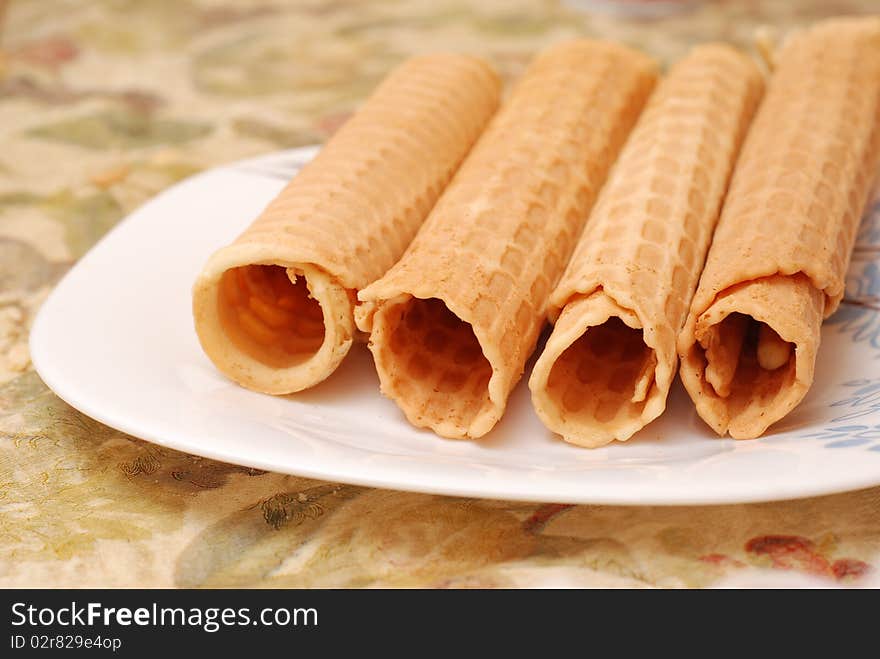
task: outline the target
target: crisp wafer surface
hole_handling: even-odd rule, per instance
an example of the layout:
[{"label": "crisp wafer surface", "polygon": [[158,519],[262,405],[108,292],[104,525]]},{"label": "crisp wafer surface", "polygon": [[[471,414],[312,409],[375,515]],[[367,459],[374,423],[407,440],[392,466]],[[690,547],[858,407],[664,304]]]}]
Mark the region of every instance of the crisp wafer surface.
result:
[{"label": "crisp wafer surface", "polygon": [[[702,418],[719,433],[741,438],[757,438],[798,404],[812,385],[822,318],[835,310],[843,294],[844,280],[857,228],[880,157],[880,19],[876,18],[832,19],[792,35],[774,59],[776,67],[739,159],[701,280],[678,343],[682,379]],[[761,357],[767,347],[761,337],[768,337],[783,350],[781,364],[762,364]]]},{"label": "crisp wafer surface", "polygon": [[844,291],[844,280],[858,223],[877,165],[880,142],[880,18],[828,20],[793,36],[775,57],[776,67],[740,157],[706,265],[694,302],[694,311],[701,314],[719,292],[738,283],[774,274],[804,272],[828,298],[826,315],[835,310]]},{"label": "crisp wafer surface", "polygon": [[[370,342],[384,392],[399,404],[411,422],[450,437],[478,437],[489,431],[501,416],[511,387],[517,382],[544,322],[548,295],[557,282],[608,171],[653,86],[657,67],[648,57],[627,48],[606,42],[578,41],[554,47],[533,62],[447,189],[402,260],[383,278],[359,294],[365,304],[356,317],[362,330],[372,330]],[[454,374],[460,370],[444,351],[434,349],[429,339],[431,328],[405,334],[400,323],[417,308],[435,304],[424,300],[438,300],[459,324],[457,346],[478,346],[481,355],[464,380]],[[421,360],[431,368],[412,368]]]},{"label": "crisp wafer surface", "polygon": [[499,98],[499,79],[486,63],[467,56],[442,54],[412,58],[393,72],[362,107],[284,189],[234,243],[214,253],[195,284],[193,305],[196,328],[206,353],[223,372],[242,385],[268,393],[288,393],[310,387],[330,375],[346,355],[356,335],[353,313],[357,290],[379,277],[401,256],[442,191],[496,109]]},{"label": "crisp wafer surface", "polygon": [[363,106],[285,188],[235,243],[271,244],[288,259],[317,265],[333,276],[345,288],[358,290],[382,275],[399,259],[442,191],[495,110],[499,99],[499,83],[494,73],[482,60],[452,54],[417,57],[406,62],[386,79]]},{"label": "crisp wafer surface", "polygon": [[564,275],[551,297],[551,316],[563,314],[535,368],[531,381],[535,406],[544,423],[570,441],[590,446],[627,438],[663,411],[677,363],[675,343],[697,283],[735,159],[763,88],[762,74],[748,57],[728,46],[712,44],[698,47],[674,66],[655,91],[618,160],[580,239]]}]

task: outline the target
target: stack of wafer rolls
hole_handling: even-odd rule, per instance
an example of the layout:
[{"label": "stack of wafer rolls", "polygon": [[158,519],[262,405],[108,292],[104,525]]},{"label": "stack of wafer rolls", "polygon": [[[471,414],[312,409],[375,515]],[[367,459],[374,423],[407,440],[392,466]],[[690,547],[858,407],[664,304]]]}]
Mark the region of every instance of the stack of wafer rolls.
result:
[{"label": "stack of wafer rolls", "polygon": [[298,391],[320,382],[337,368],[356,336],[353,314],[357,291],[378,278],[400,258],[444,188],[496,110],[500,92],[499,79],[485,62],[462,55],[434,55],[414,58],[393,71],[358,112],[352,117],[235,242],[213,254],[194,284],[193,301],[194,324],[205,353],[224,374],[247,388],[276,395]]},{"label": "stack of wafer rolls", "polygon": [[822,320],[836,309],[844,293],[844,280],[859,220],[880,158],[880,18],[832,19],[790,37],[775,57],[775,71],[740,156],[701,280],[679,341],[682,380],[700,415],[719,435],[754,439],[794,408],[802,399],[812,383]]},{"label": "stack of wafer rolls", "polygon": [[529,381],[534,407],[545,425],[571,443],[592,447],[628,438],[663,412],[677,365],[676,342],[698,280],[738,151],[763,90],[763,76],[749,57],[723,44],[701,45],[674,66],[658,86],[627,143],[599,199],[560,282],[551,296],[549,314],[556,323]]},{"label": "stack of wafer rolls", "polygon": [[450,438],[478,438],[492,429],[504,411],[510,390],[518,381],[544,323],[549,293],[558,281],[608,171],[655,83],[657,66],[647,56],[613,43],[586,40],[562,44],[543,53],[532,63],[448,187],[403,258],[385,276],[360,292],[356,319],[360,329],[371,332],[369,341],[384,393],[396,401],[411,423]]}]

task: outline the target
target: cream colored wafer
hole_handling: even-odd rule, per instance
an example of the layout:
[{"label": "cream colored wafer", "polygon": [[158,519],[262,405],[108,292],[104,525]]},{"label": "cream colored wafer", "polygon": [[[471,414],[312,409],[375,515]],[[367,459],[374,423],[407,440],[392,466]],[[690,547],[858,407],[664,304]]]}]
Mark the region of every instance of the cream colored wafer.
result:
[{"label": "cream colored wafer", "polygon": [[663,412],[677,365],[676,338],[687,314],[740,145],[764,87],[760,71],[748,57],[727,46],[712,44],[698,47],[670,70],[651,98],[613,170],[559,284],[551,296],[550,317],[559,317],[529,380],[534,408],[544,423],[570,443],[593,447],[628,438]]},{"label": "cream colored wafer", "polygon": [[360,329],[371,331],[370,344],[384,393],[396,401],[412,423],[451,438],[481,437],[497,423],[543,325],[548,295],[560,276],[595,197],[656,79],[656,66],[648,57],[622,46],[604,42],[575,41],[546,50],[531,65],[439,201],[404,257],[387,275],[361,292],[356,318]]},{"label": "cream colored wafer", "polygon": [[322,381],[335,370],[356,337],[353,313],[357,291],[382,275],[402,254],[444,188],[498,106],[500,80],[485,62],[461,55],[433,55],[411,59],[392,73],[355,115],[331,139],[234,243],[213,254],[194,284],[193,303],[195,326],[204,351],[224,374],[248,388],[276,395],[298,391]]},{"label": "cream colored wafer", "polygon": [[812,385],[822,319],[836,309],[844,291],[844,280],[859,219],[880,157],[880,18],[828,20],[791,37],[774,57],[775,71],[740,156],[701,280],[678,343],[682,380],[700,415],[718,434],[754,439],[794,408]]}]

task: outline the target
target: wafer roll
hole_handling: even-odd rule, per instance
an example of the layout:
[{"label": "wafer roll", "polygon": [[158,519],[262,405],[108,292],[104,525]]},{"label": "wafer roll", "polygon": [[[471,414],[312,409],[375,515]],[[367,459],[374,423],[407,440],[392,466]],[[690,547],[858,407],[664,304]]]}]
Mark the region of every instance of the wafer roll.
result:
[{"label": "wafer roll", "polygon": [[682,380],[701,417],[719,434],[740,438],[755,438],[800,403],[812,383],[822,319],[834,311],[842,298],[846,273],[858,223],[880,155],[880,18],[828,20],[793,36],[778,52],[765,100],[757,114],[740,156],[700,283],[678,343]]},{"label": "wafer roll", "polygon": [[672,68],[650,99],[599,198],[560,283],[551,296],[549,314],[557,323],[529,379],[534,408],[544,423],[568,442],[590,447],[626,439],[662,413],[677,364],[676,341],[697,283],[737,153],[763,89],[762,74],[750,59],[730,47],[712,44],[699,47]]},{"label": "wafer roll", "polygon": [[210,259],[194,284],[193,303],[195,326],[204,351],[221,371],[238,383],[258,391],[275,394],[295,392],[319,383],[334,371],[348,351],[356,335],[353,314],[357,291],[382,275],[401,256],[442,191],[496,109],[501,88],[496,74],[482,61],[461,55],[435,55],[410,59],[389,76],[362,107],[284,189],[234,243],[217,251]]},{"label": "wafer roll", "polygon": [[396,401],[412,423],[451,438],[477,438],[490,431],[503,413],[509,393],[520,377],[545,319],[547,298],[561,273],[607,173],[654,84],[657,69],[649,58],[625,47],[605,42],[575,41],[546,50],[531,65],[439,201],[404,257],[381,279],[362,291],[356,317],[360,329],[371,331],[370,344],[384,393]]}]

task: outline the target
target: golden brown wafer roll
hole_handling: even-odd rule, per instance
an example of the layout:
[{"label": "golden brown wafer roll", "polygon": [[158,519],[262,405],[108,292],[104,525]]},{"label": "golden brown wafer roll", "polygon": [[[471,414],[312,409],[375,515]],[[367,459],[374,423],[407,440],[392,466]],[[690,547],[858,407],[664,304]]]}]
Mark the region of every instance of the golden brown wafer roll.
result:
[{"label": "golden brown wafer roll", "polygon": [[880,156],[880,18],[828,20],[793,36],[775,56],[776,68],[737,165],[702,277],[678,343],[682,379],[701,417],[720,435],[727,433],[736,438],[756,438],[798,404],[812,384],[822,319],[835,310],[843,294],[845,276],[857,227]]},{"label": "golden brown wafer roll", "polygon": [[748,57],[727,46],[713,44],[698,47],[673,67],[652,96],[612,172],[560,282],[551,297],[550,316],[558,321],[534,369],[529,382],[535,409],[546,426],[571,443],[592,447],[628,438],[663,412],[677,365],[676,341],[697,283],[737,153],[763,89],[762,74]]},{"label": "golden brown wafer roll", "polygon": [[331,139],[234,243],[213,254],[196,281],[193,296],[194,323],[204,350],[219,369],[236,382],[254,390],[276,394],[298,391],[320,382],[332,373],[347,353],[356,334],[353,312],[357,291],[382,275],[400,257],[444,188],[494,112],[499,101],[499,79],[487,64],[474,58],[457,55],[432,55],[409,60],[388,76],[358,112]]},{"label": "golden brown wafer roll", "polygon": [[384,393],[395,400],[412,423],[451,438],[480,437],[491,429],[503,413],[509,393],[520,377],[545,319],[547,297],[559,278],[597,193],[656,79],[656,65],[645,55],[616,44],[592,41],[576,41],[549,49],[533,62],[455,177],[403,258],[387,275],[362,291],[356,317],[359,328],[371,332],[370,343]]}]

